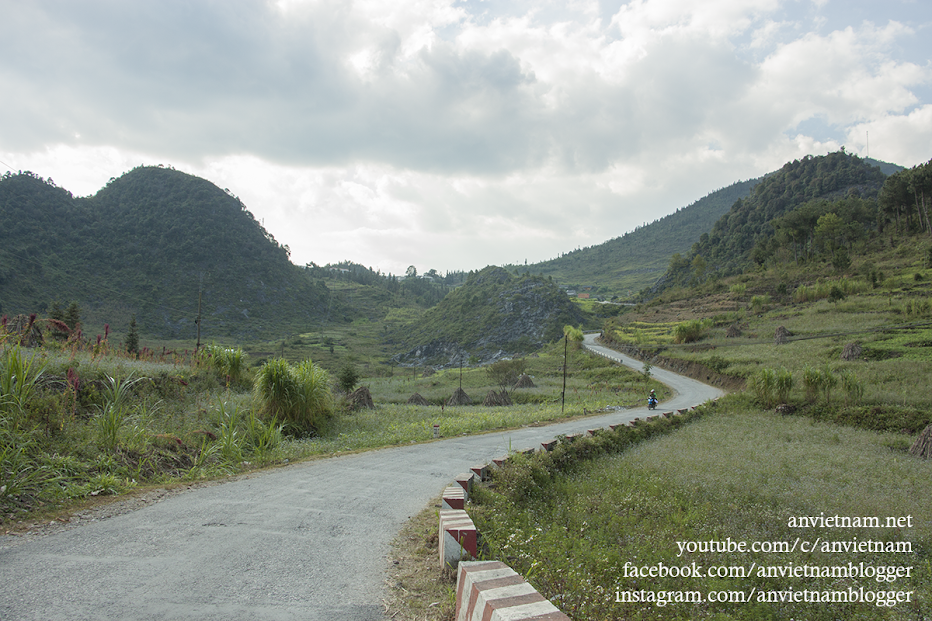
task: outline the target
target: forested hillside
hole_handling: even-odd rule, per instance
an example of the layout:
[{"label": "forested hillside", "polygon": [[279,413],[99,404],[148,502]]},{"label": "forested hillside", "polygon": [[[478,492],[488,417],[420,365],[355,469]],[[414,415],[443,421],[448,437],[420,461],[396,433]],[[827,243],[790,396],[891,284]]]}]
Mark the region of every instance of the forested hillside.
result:
[{"label": "forested hillside", "polygon": [[163,167],[139,167],[110,182],[95,195],[81,199],[30,173],[6,174],[0,181],[0,289],[0,314],[43,312],[54,303],[78,302],[85,324],[112,324],[116,330],[125,329],[134,314],[141,332],[165,338],[193,337],[200,293],[204,336],[257,336],[314,323],[327,313],[340,318],[347,309],[333,308],[326,286],[289,262],[287,248],[279,245],[238,199],[203,179]]},{"label": "forested hillside", "polygon": [[736,183],[711,193],[686,207],[626,234],[598,245],[569,252],[556,259],[527,266],[511,266],[534,273],[552,277],[561,284],[574,288],[590,285],[596,293],[607,298],[615,296],[630,297],[655,281],[666,269],[673,254],[686,252],[738,199],[746,197],[760,179],[754,179]]},{"label": "forested hillside", "polygon": [[[878,214],[878,197],[887,177],[875,163],[841,151],[822,156],[808,157],[785,164],[780,170],[765,177],[748,197],[737,201],[687,253],[674,255],[670,260],[668,270],[650,293],[654,294],[672,286],[682,286],[742,272],[755,264],[762,264],[784,248],[795,258],[809,256],[816,247],[830,247],[833,260],[838,254],[838,250],[850,251],[851,244],[872,231],[882,230],[895,210],[885,209]],[[809,249],[800,255],[804,247]]]}]

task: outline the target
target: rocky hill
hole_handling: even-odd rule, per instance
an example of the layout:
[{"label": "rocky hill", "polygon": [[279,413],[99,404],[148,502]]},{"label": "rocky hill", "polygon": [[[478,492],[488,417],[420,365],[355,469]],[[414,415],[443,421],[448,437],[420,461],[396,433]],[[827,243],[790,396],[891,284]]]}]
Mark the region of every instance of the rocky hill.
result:
[{"label": "rocky hill", "polygon": [[576,326],[586,321],[583,313],[550,279],[539,276],[515,276],[500,267],[488,267],[469,276],[465,284],[449,293],[437,306],[426,312],[416,325],[396,332],[392,337],[394,348],[404,351],[393,358],[396,362],[407,365],[455,366],[461,357],[482,363],[493,361],[501,357],[534,351],[542,345],[561,338],[563,326],[569,324]]}]

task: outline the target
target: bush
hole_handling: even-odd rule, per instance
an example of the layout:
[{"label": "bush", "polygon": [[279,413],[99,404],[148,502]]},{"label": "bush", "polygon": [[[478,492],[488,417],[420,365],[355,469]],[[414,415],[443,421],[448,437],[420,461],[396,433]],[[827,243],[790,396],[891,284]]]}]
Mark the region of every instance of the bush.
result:
[{"label": "bush", "polygon": [[673,342],[677,344],[693,342],[701,339],[709,329],[710,325],[710,320],[691,320],[675,325],[674,332]]},{"label": "bush", "polygon": [[754,313],[759,313],[763,311],[770,303],[770,296],[765,294],[759,295],[752,296],[750,303]]}]

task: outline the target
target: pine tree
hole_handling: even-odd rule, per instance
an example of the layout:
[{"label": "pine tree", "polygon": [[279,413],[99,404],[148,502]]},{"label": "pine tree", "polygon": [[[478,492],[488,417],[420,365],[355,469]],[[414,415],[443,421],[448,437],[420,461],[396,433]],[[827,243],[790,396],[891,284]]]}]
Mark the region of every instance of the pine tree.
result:
[{"label": "pine tree", "polygon": [[124,343],[127,352],[134,355],[138,354],[139,338],[135,314],[134,313],[129,326],[129,330],[125,338]]}]

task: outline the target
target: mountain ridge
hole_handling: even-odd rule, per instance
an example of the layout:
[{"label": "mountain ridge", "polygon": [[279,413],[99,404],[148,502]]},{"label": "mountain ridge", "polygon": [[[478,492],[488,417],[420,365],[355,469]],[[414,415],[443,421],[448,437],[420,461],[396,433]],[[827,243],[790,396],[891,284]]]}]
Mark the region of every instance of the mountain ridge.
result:
[{"label": "mountain ridge", "polygon": [[111,181],[94,195],[80,198],[30,173],[6,174],[0,181],[0,217],[11,224],[0,231],[0,265],[5,276],[0,282],[0,314],[42,311],[52,302],[74,300],[80,304],[85,323],[127,325],[134,314],[141,330],[163,338],[193,338],[200,299],[202,327],[206,324],[215,336],[253,337],[278,331],[278,327],[313,322],[328,310],[331,295],[323,283],[309,278],[288,260],[288,253],[253,217],[239,200],[203,179],[164,167],[138,167]]}]

